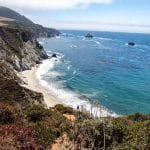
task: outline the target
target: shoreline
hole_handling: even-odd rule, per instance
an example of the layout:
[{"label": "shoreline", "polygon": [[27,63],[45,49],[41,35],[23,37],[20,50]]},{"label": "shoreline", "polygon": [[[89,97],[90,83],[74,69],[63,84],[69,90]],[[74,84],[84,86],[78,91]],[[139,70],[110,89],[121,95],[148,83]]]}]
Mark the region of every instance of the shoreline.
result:
[{"label": "shoreline", "polygon": [[[59,98],[56,94],[51,91],[45,86],[40,83],[40,79],[38,78],[37,74],[40,75],[38,71],[43,72],[43,67],[45,70],[45,66],[47,66],[47,61],[46,63],[42,63],[37,65],[30,70],[26,70],[22,72],[18,73],[18,75],[23,81],[25,83],[20,85],[22,86],[36,92],[42,93],[43,95],[44,100],[43,103],[47,108],[53,107],[58,104],[62,104],[62,105],[71,107],[75,109],[78,107],[79,107],[80,111],[82,111],[86,112],[95,117],[103,117],[110,116],[117,117],[118,115],[113,112],[110,111],[106,108],[100,105],[94,104],[96,103],[91,103],[87,101],[81,99],[75,98],[75,101],[72,101],[68,103],[68,98],[63,97],[64,100],[59,99]],[[69,96],[70,98],[70,94],[66,93],[65,94]],[[40,65],[43,64],[42,68],[40,68]],[[50,66],[53,67],[53,66],[54,65]],[[48,58],[47,60],[49,60]],[[78,102],[80,103],[77,103]]]},{"label": "shoreline", "polygon": [[38,79],[36,74],[39,67],[39,65],[36,65],[34,68],[33,66],[31,70],[26,70],[22,72],[18,73],[18,75],[25,83],[20,86],[22,86],[27,88],[33,91],[38,92],[43,94],[44,99],[44,103],[49,109],[49,107],[53,107],[57,104],[61,104],[64,105],[59,99],[58,97],[57,97],[46,88],[47,87],[42,86],[42,83],[41,85],[39,80],[40,79]]}]

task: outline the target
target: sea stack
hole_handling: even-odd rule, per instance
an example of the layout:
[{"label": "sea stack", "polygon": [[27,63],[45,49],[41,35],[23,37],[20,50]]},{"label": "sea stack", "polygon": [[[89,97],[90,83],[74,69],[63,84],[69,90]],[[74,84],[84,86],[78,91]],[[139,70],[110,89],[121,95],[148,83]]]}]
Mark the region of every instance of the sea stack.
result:
[{"label": "sea stack", "polygon": [[89,38],[93,38],[93,35],[89,33],[84,37]]},{"label": "sea stack", "polygon": [[135,46],[135,43],[133,42],[129,42],[128,45],[131,46]]},{"label": "sea stack", "polygon": [[54,55],[53,53],[51,57],[53,58],[57,58],[57,56],[54,52]]}]

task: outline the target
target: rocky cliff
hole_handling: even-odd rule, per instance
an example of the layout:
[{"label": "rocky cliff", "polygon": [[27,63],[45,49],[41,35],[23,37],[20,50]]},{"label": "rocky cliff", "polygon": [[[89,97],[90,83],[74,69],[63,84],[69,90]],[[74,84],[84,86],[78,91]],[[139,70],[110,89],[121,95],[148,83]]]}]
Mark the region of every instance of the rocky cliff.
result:
[{"label": "rocky cliff", "polygon": [[42,46],[40,45],[33,34],[29,31],[25,29],[20,28],[16,29],[17,28],[11,28],[7,26],[1,26],[0,29],[0,103],[9,103],[15,105],[21,106],[33,103],[43,103],[43,95],[40,93],[32,91],[21,86],[22,80],[18,77],[16,72],[25,70],[30,69],[37,64],[38,64],[44,59],[48,58],[48,57]]},{"label": "rocky cliff", "polygon": [[47,55],[43,48],[34,37],[32,33],[31,32],[24,29],[20,29],[5,27],[0,27],[0,60],[6,61],[8,63],[16,70],[19,71],[21,71],[29,69],[37,64],[41,62],[42,59],[45,59],[49,57]]}]

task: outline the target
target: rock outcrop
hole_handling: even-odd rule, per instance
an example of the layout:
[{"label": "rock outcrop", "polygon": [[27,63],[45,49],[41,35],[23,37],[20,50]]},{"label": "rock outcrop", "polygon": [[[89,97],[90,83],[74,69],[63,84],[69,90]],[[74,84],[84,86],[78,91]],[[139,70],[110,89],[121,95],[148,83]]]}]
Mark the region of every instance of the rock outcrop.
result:
[{"label": "rock outcrop", "polygon": [[89,33],[84,37],[89,38],[93,38],[93,35]]},{"label": "rock outcrop", "polygon": [[47,55],[43,48],[34,37],[34,35],[30,32],[26,30],[22,29],[18,29],[5,27],[0,27],[0,59],[5,61],[9,63],[15,70],[20,71],[21,71],[29,69],[37,64],[41,62],[42,59],[45,59],[49,57]]},{"label": "rock outcrop", "polygon": [[54,55],[53,53],[51,57],[56,58],[57,58],[57,54],[54,53]]}]

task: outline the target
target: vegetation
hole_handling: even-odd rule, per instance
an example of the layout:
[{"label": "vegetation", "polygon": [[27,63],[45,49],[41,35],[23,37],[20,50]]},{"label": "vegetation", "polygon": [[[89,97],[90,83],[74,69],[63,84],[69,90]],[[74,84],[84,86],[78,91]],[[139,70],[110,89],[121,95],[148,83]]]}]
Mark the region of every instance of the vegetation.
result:
[{"label": "vegetation", "polygon": [[[82,112],[78,113],[73,110],[64,112],[65,108],[68,110],[68,108],[61,105],[58,105],[53,108],[47,109],[43,105],[39,104],[34,104],[26,105],[26,107],[18,107],[16,104],[14,105],[0,102],[0,141],[1,149],[6,149],[12,146],[14,150],[18,148],[23,149],[50,149],[57,139],[63,136],[64,134],[68,136],[69,142],[68,142],[71,148],[76,150],[79,149],[89,149],[93,150],[106,149],[110,150],[111,149],[132,149],[150,150],[150,115],[144,115],[138,114],[117,118],[108,117],[104,118],[92,118],[88,117]],[[78,119],[73,122],[67,119],[63,114],[71,115],[73,114]],[[60,148],[66,143],[65,139],[58,141],[63,144],[59,144]],[[65,149],[68,150],[67,146]]]},{"label": "vegetation", "polygon": [[34,102],[42,103],[43,99],[43,98],[42,94],[31,91],[19,85],[19,83],[11,79],[1,79],[0,77],[0,101],[3,102],[12,103],[10,104],[15,103],[19,105],[23,105],[31,103],[36,103]]},{"label": "vegetation", "polygon": [[34,105],[36,104],[33,105],[26,108],[25,113],[29,121],[34,122],[40,121],[45,117],[50,116],[50,112],[47,108],[46,110],[42,105]]},{"label": "vegetation", "polygon": [[57,104],[54,108],[56,110],[64,114],[74,114],[76,112],[72,109],[74,108],[69,107],[65,107],[65,106],[61,104]]},{"label": "vegetation", "polygon": [[[75,149],[88,149],[92,150],[103,149],[120,149],[124,150],[127,149],[136,150],[134,149],[141,150],[139,149],[145,150],[149,150],[150,148],[150,143],[149,145],[150,139],[150,124],[149,115],[145,116],[144,115],[140,115],[140,116],[145,118],[145,119],[139,122],[140,121],[134,121],[130,119],[128,118],[130,117],[112,118],[105,118],[93,119],[83,120],[82,122],[76,123],[72,131],[70,138],[71,141],[74,141],[74,145]],[[136,114],[131,116],[136,118]]]}]

